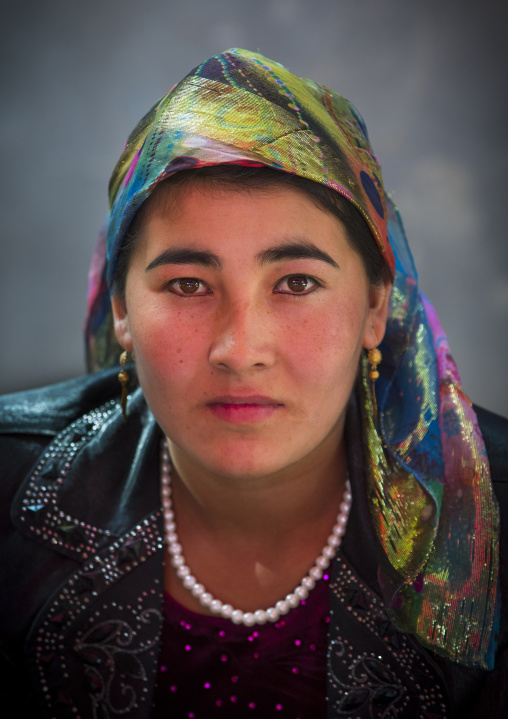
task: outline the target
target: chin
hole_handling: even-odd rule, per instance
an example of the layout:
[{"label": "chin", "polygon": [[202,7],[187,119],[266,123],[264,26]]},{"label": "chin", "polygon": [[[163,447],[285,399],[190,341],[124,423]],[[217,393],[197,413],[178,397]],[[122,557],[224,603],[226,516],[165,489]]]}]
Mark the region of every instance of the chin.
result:
[{"label": "chin", "polygon": [[248,438],[240,441],[238,439],[221,443],[216,441],[213,445],[207,447],[199,442],[197,452],[190,446],[183,446],[177,442],[172,441],[172,451],[184,456],[184,461],[192,463],[195,467],[199,467],[210,473],[227,478],[240,480],[259,479],[281,472],[298,461],[299,457],[286,452],[281,457],[280,450],[280,444],[276,449],[258,441]]}]

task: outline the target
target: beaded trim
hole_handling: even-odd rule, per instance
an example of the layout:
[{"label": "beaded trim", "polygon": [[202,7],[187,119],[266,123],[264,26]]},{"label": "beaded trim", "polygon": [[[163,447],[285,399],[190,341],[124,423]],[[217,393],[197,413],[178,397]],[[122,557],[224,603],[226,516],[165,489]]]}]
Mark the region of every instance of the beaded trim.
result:
[{"label": "beaded trim", "polygon": [[26,529],[44,541],[49,541],[63,553],[74,558],[85,559],[109,543],[113,534],[109,531],[81,521],[61,510],[58,503],[58,492],[70,470],[72,462],[83,445],[90,441],[107,420],[118,410],[118,403],[112,400],[101,407],[85,415],[74,422],[56,437],[46,449],[30,477],[22,504],[20,519],[25,525]]},{"label": "beaded trim", "polygon": [[[119,539],[110,531],[82,521],[63,511],[59,505],[59,494],[71,472],[73,462],[79,453],[118,411],[118,402],[111,401],[75,421],[55,438],[43,453],[29,478],[21,505],[20,520],[25,530],[63,554],[84,565],[70,576],[50,601],[44,619],[28,642],[35,658],[34,668],[46,705],[62,717],[89,716],[82,703],[88,693],[93,718],[125,715],[151,697],[150,689],[154,680],[162,617],[161,606],[162,586],[151,569],[140,583],[143,587],[136,600],[128,604],[125,594],[120,595],[123,603],[112,602],[110,592],[123,577],[135,568],[140,572],[145,562],[163,550],[161,511],[155,511]],[[154,581],[157,587],[147,590]],[[153,672],[146,671],[153,664]]]},{"label": "beaded trim", "polygon": [[328,671],[333,692],[330,698],[334,716],[371,719],[377,717],[424,719],[444,719],[448,716],[443,687],[431,663],[410,635],[400,633],[391,622],[385,610],[383,600],[372,592],[358,577],[340,555],[335,560],[333,577],[330,583],[331,597],[331,614],[328,656]]},{"label": "beaded trim", "polygon": [[[106,552],[96,556],[67,580],[54,599],[34,639],[36,668],[44,699],[49,707],[69,707],[69,715],[78,719],[83,708],[74,707],[73,688],[78,677],[72,663],[79,656],[82,669],[80,674],[86,685],[75,689],[81,696],[88,691],[94,710],[93,716],[110,716],[123,714],[137,702],[147,698],[147,675],[137,655],[157,649],[163,612],[153,606],[160,607],[161,586],[159,580],[155,580],[157,587],[139,592],[136,604],[124,606],[120,603],[98,604],[100,597],[124,576],[163,549],[162,538],[160,534],[160,511],[147,518],[120,540],[113,543]],[[112,613],[115,617],[101,622],[97,620]],[[93,604],[97,602],[97,611],[92,613]],[[73,643],[69,654],[69,641]],[[103,712],[106,707],[110,714]]]}]

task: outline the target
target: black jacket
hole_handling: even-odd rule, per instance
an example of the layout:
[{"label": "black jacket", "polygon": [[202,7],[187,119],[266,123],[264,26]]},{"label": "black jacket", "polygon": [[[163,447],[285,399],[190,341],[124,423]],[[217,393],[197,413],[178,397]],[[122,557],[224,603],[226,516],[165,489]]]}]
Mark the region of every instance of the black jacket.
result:
[{"label": "black jacket", "polygon": [[[4,397],[0,402],[0,535],[2,543],[0,573],[0,631],[1,651],[0,692],[3,706],[16,706],[14,717],[102,718],[149,719],[159,652],[163,583],[163,529],[159,493],[159,446],[161,434],[138,389],[130,398],[128,423],[123,422],[118,404],[116,372],[105,372],[42,389]],[[423,649],[412,637],[398,632],[386,617],[377,582],[378,546],[364,498],[361,452],[355,451],[350,458],[353,487],[353,506],[346,536],[335,561],[330,590],[330,620],[328,670],[329,717],[490,717],[508,717],[508,631],[503,620],[495,670],[491,672],[462,668]],[[477,408],[502,515],[507,516],[508,500],[508,421]],[[507,537],[502,525],[501,593],[508,598]],[[349,446],[360,447],[359,438],[349,436]]]}]

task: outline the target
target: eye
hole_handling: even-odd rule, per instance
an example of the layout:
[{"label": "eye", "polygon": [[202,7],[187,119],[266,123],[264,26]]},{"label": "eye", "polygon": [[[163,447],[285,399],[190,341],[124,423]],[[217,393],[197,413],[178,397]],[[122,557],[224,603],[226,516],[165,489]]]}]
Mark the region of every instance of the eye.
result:
[{"label": "eye", "polygon": [[296,295],[304,295],[309,294],[321,286],[318,281],[311,277],[306,275],[289,275],[281,280],[274,289],[274,292],[283,294]]},{"label": "eye", "polygon": [[166,284],[165,288],[171,292],[180,296],[202,296],[211,294],[211,291],[204,282],[196,278],[186,277],[182,278],[179,278],[172,280]]}]

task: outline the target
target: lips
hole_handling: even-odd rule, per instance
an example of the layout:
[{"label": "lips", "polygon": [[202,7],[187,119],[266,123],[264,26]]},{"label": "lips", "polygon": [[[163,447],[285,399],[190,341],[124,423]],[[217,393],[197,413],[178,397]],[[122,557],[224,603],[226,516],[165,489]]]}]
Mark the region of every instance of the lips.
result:
[{"label": "lips", "polygon": [[272,398],[260,395],[238,396],[225,395],[211,400],[206,405],[214,416],[222,420],[233,423],[250,422],[257,422],[265,420],[271,417],[283,407],[283,404]]}]

